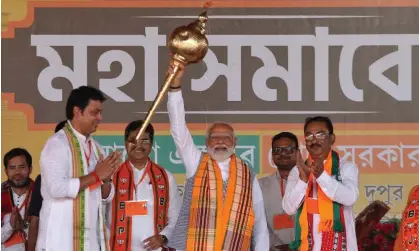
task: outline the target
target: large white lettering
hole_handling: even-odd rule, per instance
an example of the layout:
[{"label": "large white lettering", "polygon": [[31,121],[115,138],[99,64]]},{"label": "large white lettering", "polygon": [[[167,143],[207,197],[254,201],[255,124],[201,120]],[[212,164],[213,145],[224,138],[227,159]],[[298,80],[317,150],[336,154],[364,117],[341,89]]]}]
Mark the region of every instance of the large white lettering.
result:
[{"label": "large white lettering", "polygon": [[[208,35],[210,47],[226,47],[226,63],[221,63],[214,51],[210,49],[203,61],[206,66],[206,71],[201,78],[192,80],[191,89],[200,92],[208,90],[220,76],[224,76],[227,96],[227,101],[242,101],[242,47],[251,47],[251,57],[259,58],[264,65],[253,73],[251,85],[254,93],[261,101],[278,101],[277,93],[281,90],[281,86],[267,86],[267,80],[273,77],[282,79],[286,84],[288,101],[302,101],[302,64],[302,47],[313,47],[315,52],[314,67],[314,101],[329,101],[329,49],[334,46],[342,47],[338,63],[340,88],[347,99],[357,102],[364,102],[364,89],[368,83],[361,85],[354,82],[353,74],[355,53],[362,47],[375,46],[394,46],[398,49],[380,58],[368,66],[368,81],[398,101],[412,101],[412,46],[419,45],[419,34],[329,34],[328,27],[316,27],[314,34],[308,35]],[[145,54],[144,62],[135,61],[130,54],[122,50],[109,50],[102,54],[97,62],[99,71],[109,71],[111,62],[119,62],[122,67],[120,75],[113,79],[100,79],[99,88],[113,99],[119,102],[134,102],[133,95],[122,92],[119,88],[131,82],[136,71],[136,66],[144,67],[144,101],[153,101],[158,91],[158,48],[166,45],[166,35],[158,35],[158,27],[147,27],[144,35],[31,35],[31,45],[36,46],[37,56],[47,59],[49,66],[41,71],[38,78],[38,88],[41,95],[46,99],[52,101],[62,101],[62,90],[53,88],[52,83],[53,79],[60,77],[68,79],[74,88],[87,84],[87,49],[94,46],[143,47]],[[73,46],[74,63],[72,69],[64,65],[58,52],[53,47],[56,46]],[[286,47],[288,51],[285,64],[275,56],[269,48],[275,46]],[[398,79],[396,84],[383,73],[394,66],[398,66]]]},{"label": "large white lettering", "polygon": [[[72,85],[73,89],[87,84],[87,53],[88,47],[103,46],[110,47],[114,46],[123,47],[144,47],[145,55],[145,59],[142,65],[144,68],[145,76],[144,81],[145,85],[145,100],[150,101],[154,99],[158,92],[158,63],[156,59],[158,56],[158,48],[166,44],[166,35],[158,35],[158,29],[155,27],[147,27],[145,30],[145,35],[31,35],[31,45],[36,46],[37,56],[45,58],[50,65],[42,70],[38,78],[38,88],[42,96],[46,99],[52,101],[62,101],[63,97],[62,90],[54,88],[52,85],[53,80],[60,77],[68,79]],[[120,75],[113,79],[99,79],[99,87],[103,92],[116,101],[121,102],[135,102],[130,96],[118,89],[127,84],[133,79],[136,65],[131,55],[124,51],[120,50],[110,50],[103,53],[96,64],[99,71],[110,71],[110,65],[114,62],[119,62],[122,67]],[[68,67],[63,65],[61,57],[53,47],[68,46],[73,47],[73,55],[74,57],[73,70]]]}]

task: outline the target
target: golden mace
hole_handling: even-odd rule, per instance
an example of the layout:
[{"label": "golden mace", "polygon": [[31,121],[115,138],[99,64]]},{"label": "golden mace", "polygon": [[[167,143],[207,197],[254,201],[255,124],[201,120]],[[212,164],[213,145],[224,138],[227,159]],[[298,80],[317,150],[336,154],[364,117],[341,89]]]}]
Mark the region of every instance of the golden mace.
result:
[{"label": "golden mace", "polygon": [[180,69],[180,65],[186,66],[192,63],[196,63],[202,60],[205,56],[208,50],[208,41],[205,35],[206,35],[205,25],[208,19],[207,15],[205,11],[193,22],[185,26],[177,27],[171,34],[168,41],[168,46],[170,50],[175,66],[172,74],[167,74],[164,83],[152,104],[136,137],[136,142],[130,142],[129,145],[130,150],[134,149],[136,144],[150,122],[151,118],[155,112],[157,107],[167,92],[173,80],[174,80]]}]

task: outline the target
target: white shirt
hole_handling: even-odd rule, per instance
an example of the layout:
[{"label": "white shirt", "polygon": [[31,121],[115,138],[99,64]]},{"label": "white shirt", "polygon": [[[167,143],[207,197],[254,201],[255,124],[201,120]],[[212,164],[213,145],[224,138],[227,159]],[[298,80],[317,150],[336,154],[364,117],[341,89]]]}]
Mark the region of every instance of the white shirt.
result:
[{"label": "white shirt", "polygon": [[[184,164],[186,171],[186,177],[190,178],[194,176],[200,162],[202,152],[197,148],[187,127],[185,119],[185,113],[183,99],[181,91],[176,92],[169,92],[167,105],[172,135],[179,154]],[[267,227],[263,198],[261,190],[257,179],[255,177],[253,184],[252,193],[253,205],[253,209],[255,216],[255,223],[252,237],[253,245],[256,251],[269,251],[269,233]],[[230,158],[225,161],[217,163],[220,168],[223,181],[228,180],[229,172]]]},{"label": "white shirt", "polygon": [[[342,182],[339,182],[324,171],[318,178],[313,180],[313,198],[317,198],[317,186],[320,186],[323,191],[330,199],[343,205],[343,208],[346,231],[347,243],[347,251],[358,251],[355,229],[355,222],[352,208],[359,196],[358,181],[358,173],[359,173],[357,165],[352,163],[340,160],[340,171]],[[299,179],[299,171],[297,167],[294,167],[290,172],[283,202],[283,208],[287,214],[292,215],[296,213],[302,202],[305,196],[308,184]],[[313,230],[314,244],[313,251],[321,251],[321,243],[322,233],[318,231],[318,227],[320,220],[319,214],[313,214]]]},{"label": "white shirt", "polygon": [[[135,200],[147,200],[147,209],[148,215],[144,216],[132,216],[132,235],[131,250],[146,251],[142,242],[147,238],[155,235],[154,228],[155,230],[154,213],[154,196],[153,189],[150,183],[150,179],[149,175],[146,175],[141,183],[139,182],[144,173],[144,167],[141,171],[131,165],[134,171],[134,181],[136,185],[135,192]],[[168,220],[168,225],[158,234],[164,235],[169,239],[175,226],[182,203],[182,200],[178,191],[178,187],[172,174],[166,170],[169,181],[169,197]],[[162,250],[160,248],[156,250]]]},{"label": "white shirt", "polygon": [[[11,213],[9,213],[4,216],[3,221],[3,225],[1,229],[1,250],[12,251],[25,251],[25,244],[23,243],[14,245],[7,248],[5,247],[4,243],[10,238],[14,231],[11,226],[10,223]],[[25,193],[19,196],[18,194],[17,194],[12,190],[14,204],[18,209],[25,201],[27,193]],[[25,213],[25,206],[23,206],[19,212],[20,216],[24,219]],[[28,235],[28,228],[24,229],[26,235]]]},{"label": "white shirt", "polygon": [[[41,186],[41,194],[43,198],[43,202],[40,214],[40,220],[37,244],[37,250],[41,250],[46,248],[47,232],[47,228],[52,226],[48,222],[56,220],[50,214],[52,202],[67,199],[75,199],[78,194],[80,186],[80,182],[79,178],[73,178],[71,174],[73,167],[70,165],[72,157],[68,140],[63,129],[52,136],[46,143],[41,153],[40,161],[41,177],[42,175]],[[89,210],[87,219],[89,223],[85,229],[87,233],[85,236],[89,244],[89,251],[100,251],[99,236],[99,204],[102,203],[101,189],[97,188],[89,193],[89,197],[86,198],[86,204]],[[80,144],[89,157],[89,147],[88,140],[92,140],[92,149],[90,155],[88,166],[88,173],[94,172],[98,160],[98,156],[94,153],[93,139],[87,138],[78,132],[73,127],[73,130],[78,139]],[[113,184],[109,197],[102,201],[108,204],[112,201],[114,194]],[[97,149],[101,151],[103,155],[103,149]],[[66,122],[71,126],[70,121]],[[85,158],[84,153],[81,154]]]}]

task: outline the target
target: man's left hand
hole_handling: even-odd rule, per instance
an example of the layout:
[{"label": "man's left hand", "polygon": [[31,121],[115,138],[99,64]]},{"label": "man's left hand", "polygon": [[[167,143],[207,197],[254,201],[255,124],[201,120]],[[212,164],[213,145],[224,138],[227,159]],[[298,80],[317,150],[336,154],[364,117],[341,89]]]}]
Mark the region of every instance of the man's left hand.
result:
[{"label": "man's left hand", "polygon": [[143,243],[145,244],[145,248],[148,250],[154,250],[164,246],[164,241],[161,235],[156,235],[151,237],[150,237],[144,240]]},{"label": "man's left hand", "polygon": [[316,178],[320,177],[324,170],[324,158],[320,157],[313,160],[314,164],[313,166],[312,164],[311,170],[313,174],[315,177]]}]

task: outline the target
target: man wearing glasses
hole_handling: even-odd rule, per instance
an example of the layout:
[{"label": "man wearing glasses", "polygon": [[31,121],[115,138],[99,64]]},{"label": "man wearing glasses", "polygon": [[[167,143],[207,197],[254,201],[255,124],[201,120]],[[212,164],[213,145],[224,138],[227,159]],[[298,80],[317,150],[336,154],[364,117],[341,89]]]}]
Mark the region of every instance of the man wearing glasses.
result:
[{"label": "man wearing glasses", "polygon": [[[112,207],[107,217],[110,224],[111,233],[110,244],[112,251],[149,250],[171,250],[166,247],[167,241],[171,236],[178,216],[182,201],[173,175],[162,167],[151,161],[149,157],[152,150],[152,146],[154,138],[154,130],[151,124],[149,124],[137,143],[135,137],[144,121],[138,120],[130,123],[125,130],[125,146],[128,154],[128,158],[120,167],[113,177],[113,183],[115,187],[115,196],[112,202]],[[129,143],[133,143],[137,146],[130,152]]]},{"label": "man wearing glasses", "polygon": [[272,160],[277,168],[276,172],[259,180],[264,199],[265,209],[270,237],[270,251],[285,251],[290,250],[288,246],[294,239],[294,225],[292,216],[287,215],[282,207],[282,200],[284,196],[289,174],[292,169],[296,164],[298,145],[298,139],[293,133],[287,132],[282,132],[272,137]]},{"label": "man wearing glasses", "polygon": [[326,117],[307,118],[304,127],[304,134],[309,157],[306,162],[303,161],[300,153],[297,154],[297,165],[290,173],[284,199],[282,203],[284,210],[290,215],[295,214],[295,241],[289,246],[294,249],[318,251],[322,250],[357,251],[357,241],[355,231],[355,225],[352,207],[359,195],[358,184],[358,165],[340,159],[338,154],[332,148],[336,138],[331,120]]},{"label": "man wearing glasses", "polygon": [[294,239],[294,224],[292,216],[288,216],[282,208],[282,200],[285,194],[285,188],[287,184],[288,176],[292,168],[295,167],[297,161],[298,141],[297,137],[293,133],[287,132],[282,132],[272,137],[272,160],[278,170],[274,173],[259,180],[263,195],[263,201],[265,202],[266,220],[268,222],[270,249],[272,251],[283,251],[290,250],[288,246]]},{"label": "man wearing glasses", "polygon": [[[231,125],[224,123],[214,123],[207,129],[206,141],[207,153],[202,152],[194,143],[185,121],[185,112],[183,98],[180,89],[180,78],[183,74],[183,68],[171,85],[168,97],[168,111],[172,135],[177,148],[177,152],[184,164],[187,178],[182,209],[177,221],[173,237],[169,241],[169,246],[179,250],[248,250],[269,251],[269,235],[267,227],[263,199],[260,187],[255,175],[239,157],[234,154],[237,139]],[[172,62],[169,73],[173,72],[174,63]]]}]

